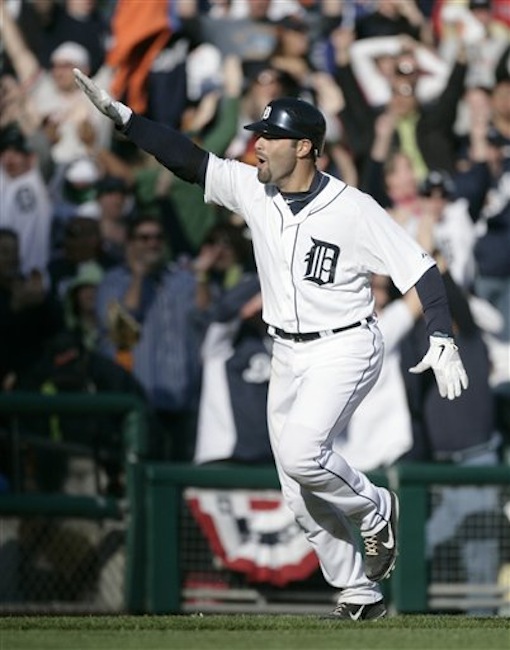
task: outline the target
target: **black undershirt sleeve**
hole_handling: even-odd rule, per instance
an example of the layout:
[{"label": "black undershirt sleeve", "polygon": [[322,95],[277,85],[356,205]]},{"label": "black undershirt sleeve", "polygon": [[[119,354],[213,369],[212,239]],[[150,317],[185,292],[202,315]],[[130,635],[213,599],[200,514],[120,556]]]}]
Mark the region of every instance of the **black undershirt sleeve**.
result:
[{"label": "black undershirt sleeve", "polygon": [[453,336],[452,324],[452,320],[445,287],[443,280],[437,266],[433,266],[425,272],[415,285],[423,309],[427,332],[429,336],[439,334]]},{"label": "black undershirt sleeve", "polygon": [[208,152],[198,146],[189,138],[171,127],[158,123],[141,116],[134,114],[122,131],[132,142],[145,151],[153,155],[160,163],[185,181],[198,184],[205,188],[205,178],[208,156]]}]

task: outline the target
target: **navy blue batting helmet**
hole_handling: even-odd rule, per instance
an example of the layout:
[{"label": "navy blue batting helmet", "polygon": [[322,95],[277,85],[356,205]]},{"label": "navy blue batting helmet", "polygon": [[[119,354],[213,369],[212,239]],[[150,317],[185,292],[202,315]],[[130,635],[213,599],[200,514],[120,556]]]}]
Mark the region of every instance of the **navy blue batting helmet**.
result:
[{"label": "navy blue batting helmet", "polygon": [[326,128],[326,124],[324,116],[315,106],[301,99],[287,97],[273,100],[267,104],[259,121],[246,125],[245,129],[261,134],[278,138],[303,139],[309,139],[312,143],[317,155],[321,155],[324,144]]}]

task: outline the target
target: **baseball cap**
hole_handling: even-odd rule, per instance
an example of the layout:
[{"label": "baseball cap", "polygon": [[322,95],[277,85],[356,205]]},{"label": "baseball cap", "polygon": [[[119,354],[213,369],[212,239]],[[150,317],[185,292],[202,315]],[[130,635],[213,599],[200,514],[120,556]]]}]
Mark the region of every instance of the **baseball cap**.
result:
[{"label": "baseball cap", "polygon": [[72,64],[80,68],[90,68],[90,57],[87,49],[78,43],[70,41],[66,41],[57,47],[52,53],[50,57],[51,64],[53,64],[58,62]]},{"label": "baseball cap", "polygon": [[100,219],[101,215],[101,210],[99,204],[96,200],[89,200],[76,207],[75,213],[74,213],[76,217],[82,217],[96,220]]},{"label": "baseball cap", "polygon": [[97,263],[93,261],[84,262],[79,265],[75,275],[71,280],[68,286],[68,290],[71,291],[79,287],[91,285],[92,286],[97,286],[103,278],[104,272],[101,266]]},{"label": "baseball cap", "polygon": [[276,25],[281,28],[299,32],[304,33],[309,32],[309,26],[300,16],[296,15],[287,15],[277,21]]},{"label": "baseball cap", "polygon": [[447,171],[437,169],[435,170],[430,170],[421,184],[419,190],[420,195],[425,196],[430,196],[434,190],[439,190],[445,198],[452,198],[455,193],[455,185],[451,176]]},{"label": "baseball cap", "polygon": [[96,164],[91,160],[87,158],[82,158],[74,161],[70,164],[65,175],[65,180],[73,184],[86,185],[91,185],[96,183],[99,177],[99,171]]},{"label": "baseball cap", "polygon": [[127,184],[122,178],[115,176],[109,176],[105,176],[98,180],[96,187],[98,196],[104,194],[116,192],[127,194],[129,191]]},{"label": "baseball cap", "polygon": [[0,153],[8,149],[13,149],[22,153],[28,154],[32,151],[24,135],[16,123],[12,123],[0,129]]}]

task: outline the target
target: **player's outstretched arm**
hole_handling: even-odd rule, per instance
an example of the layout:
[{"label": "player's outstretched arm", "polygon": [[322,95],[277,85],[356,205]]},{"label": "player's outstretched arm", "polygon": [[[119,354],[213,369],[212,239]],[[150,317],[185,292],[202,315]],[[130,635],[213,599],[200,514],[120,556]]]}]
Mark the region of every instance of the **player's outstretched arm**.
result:
[{"label": "player's outstretched arm", "polygon": [[428,369],[433,369],[441,397],[447,397],[450,401],[461,395],[462,389],[467,389],[468,385],[468,377],[453,338],[438,333],[429,337],[430,344],[427,352],[421,361],[415,366],[409,369],[410,373],[418,374],[423,372]]},{"label": "player's outstretched arm", "polygon": [[185,181],[192,183],[197,183],[204,187],[205,183],[205,173],[208,157],[208,153],[183,134],[172,128],[136,114],[127,106],[121,102],[113,99],[108,93],[78,69],[74,69],[75,80],[78,86],[96,107],[101,112],[113,121],[116,125],[132,142],[145,151],[153,155],[159,162]]}]

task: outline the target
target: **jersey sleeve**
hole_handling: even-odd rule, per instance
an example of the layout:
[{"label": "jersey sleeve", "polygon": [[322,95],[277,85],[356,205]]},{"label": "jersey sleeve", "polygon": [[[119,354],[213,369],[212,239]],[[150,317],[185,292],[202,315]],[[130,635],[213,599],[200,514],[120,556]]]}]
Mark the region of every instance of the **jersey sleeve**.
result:
[{"label": "jersey sleeve", "polygon": [[250,216],[255,211],[254,206],[259,198],[265,194],[264,187],[258,180],[255,167],[235,160],[223,159],[209,153],[206,175],[204,198],[207,203],[212,203],[223,206],[229,210],[238,214],[250,225]]},{"label": "jersey sleeve", "polygon": [[363,194],[360,203],[360,224],[357,245],[359,258],[366,271],[377,274],[388,275],[402,294],[406,293],[420,278],[428,269],[435,265],[434,259],[374,200],[369,195]]}]

